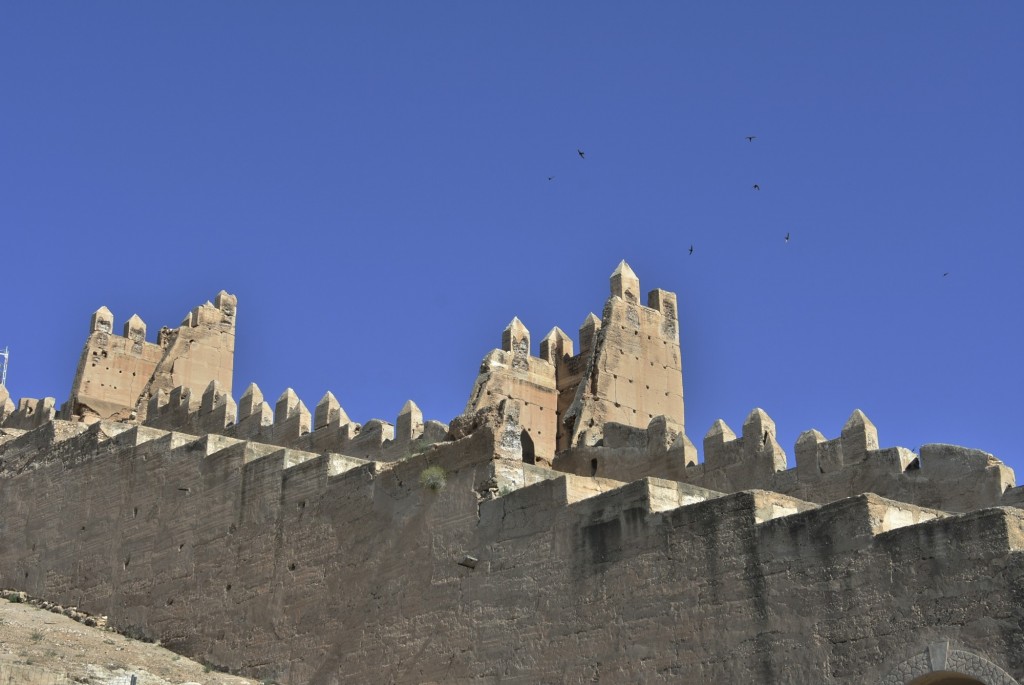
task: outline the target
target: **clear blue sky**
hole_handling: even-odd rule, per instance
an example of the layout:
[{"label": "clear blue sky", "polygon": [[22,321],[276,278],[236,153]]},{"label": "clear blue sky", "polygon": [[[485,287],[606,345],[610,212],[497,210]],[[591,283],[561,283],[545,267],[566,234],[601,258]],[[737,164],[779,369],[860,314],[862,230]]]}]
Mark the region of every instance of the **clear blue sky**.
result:
[{"label": "clear blue sky", "polygon": [[12,348],[8,385],[14,396],[67,396],[92,310],[107,304],[120,323],[136,312],[149,324],[150,336],[223,288],[240,296],[235,395],[255,380],[271,401],[290,385],[311,408],[329,388],[355,420],[393,419],[407,398],[417,401],[428,417],[448,421],[463,409],[480,361],[516,314],[539,340],[555,324],[574,336],[588,311],[600,312],[613,268],[624,257],[648,288],[679,292],[687,432],[696,444],[719,416],[738,431],[748,410],[759,405],[775,419],[788,452],[800,431],[815,427],[834,438],[854,407],[876,422],[883,446],[952,442],[991,451],[1024,474],[1021,445],[1024,215],[1024,4],[1017,2],[722,3],[520,2],[224,2],[6,2],[0,5],[0,227],[4,292],[0,344]]}]

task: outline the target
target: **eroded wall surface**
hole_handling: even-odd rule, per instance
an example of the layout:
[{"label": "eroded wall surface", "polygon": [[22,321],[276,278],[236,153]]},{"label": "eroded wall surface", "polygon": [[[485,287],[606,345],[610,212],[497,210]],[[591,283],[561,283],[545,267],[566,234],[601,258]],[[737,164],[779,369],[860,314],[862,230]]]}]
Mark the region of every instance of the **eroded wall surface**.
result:
[{"label": "eroded wall surface", "polygon": [[[775,493],[750,491],[727,495],[685,484],[649,479],[623,485],[522,465],[515,412],[509,411],[459,439],[390,465],[316,454],[213,435],[202,437],[102,422],[90,427],[58,421],[0,444],[0,582],[102,615],[187,654],[256,677],[290,683],[422,682],[710,682],[876,683],[939,640],[958,653],[975,654],[1019,680],[1024,671],[1024,511],[997,508],[956,515],[864,495],[820,506]],[[435,490],[420,481],[430,465],[445,473],[445,485]]]},{"label": "eroded wall surface", "polygon": [[592,446],[602,443],[604,424],[611,422],[643,428],[659,415],[684,430],[682,373],[676,294],[658,288],[649,292],[646,306],[639,304],[640,281],[624,260],[610,277],[611,295],[605,304],[602,320],[590,313],[579,330],[580,352],[574,356],[572,340],[556,326],[541,341],[539,358],[531,355],[529,330],[516,317],[504,331],[501,349],[492,351],[484,359],[466,407],[466,414],[496,406],[505,399],[520,402],[523,407],[523,424],[540,462],[550,465],[555,454],[575,446]]},{"label": "eroded wall surface", "polygon": [[880,448],[877,429],[859,409],[853,412],[838,437],[828,441],[817,429],[803,432],[795,445],[796,467],[789,467],[787,455],[777,441],[775,423],[762,409],[755,409],[747,416],[739,436],[721,420],[716,421],[703,440],[704,460],[698,464],[697,451],[679,427],[658,416],[644,430],[620,424],[606,424],[602,446],[577,447],[557,455],[552,468],[577,475],[593,475],[627,481],[651,475],[725,492],[735,492],[747,489],[766,489],[822,504],[868,492],[901,501],[952,512],[966,512],[993,506],[1020,506],[1024,501],[1024,487],[1015,487],[1015,472],[994,456],[976,449],[944,444],[925,444],[916,452],[900,447]]},{"label": "eroded wall surface", "polygon": [[237,298],[221,290],[213,303],[208,302],[194,308],[177,329],[160,329],[156,343],[146,341],[147,328],[142,319],[134,315],[124,324],[123,335],[114,334],[114,317],[108,308],[102,306],[91,318],[89,335],[79,361],[69,398],[61,413],[64,419],[76,418],[83,421],[144,419],[150,398],[161,392],[169,393],[175,388],[183,388],[199,396],[213,381],[230,394],[232,383]]},{"label": "eroded wall surface", "polygon": [[639,280],[626,263],[622,262],[612,276],[612,295],[605,304],[600,328],[595,333],[593,351],[570,407],[562,417],[571,446],[594,446],[602,440],[604,424],[611,422],[645,428],[655,416],[662,416],[684,428],[682,369],[676,296],[664,290],[650,291],[646,307],[638,301]]}]

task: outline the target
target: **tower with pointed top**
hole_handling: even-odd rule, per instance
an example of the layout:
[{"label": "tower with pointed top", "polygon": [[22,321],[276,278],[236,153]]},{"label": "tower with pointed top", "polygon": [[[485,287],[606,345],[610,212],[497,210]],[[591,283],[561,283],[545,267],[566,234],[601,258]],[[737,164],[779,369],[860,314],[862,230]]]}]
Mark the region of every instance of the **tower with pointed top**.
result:
[{"label": "tower with pointed top", "polygon": [[[549,333],[541,344],[541,357],[532,356],[529,330],[516,316],[502,332],[501,349],[495,349],[484,358],[465,411],[471,413],[490,407],[495,407],[505,400],[512,400],[521,403],[520,421],[523,434],[518,437],[524,446],[524,453],[531,463],[551,464],[556,450],[556,419],[558,400],[555,365],[550,358],[557,354],[558,340]],[[564,335],[560,348],[571,353],[571,341]]]},{"label": "tower with pointed top", "polygon": [[503,332],[501,350],[494,350],[485,359],[466,410],[472,412],[510,398],[523,403],[527,416],[525,424],[540,459],[576,446],[591,446],[601,443],[605,423],[612,422],[645,429],[655,417],[661,416],[681,434],[684,426],[682,379],[676,294],[658,288],[650,292],[646,306],[640,303],[640,280],[627,262],[622,260],[610,276],[610,293],[601,318],[589,313],[579,330],[579,352],[574,355],[572,340],[557,326],[542,339],[539,358],[529,357],[529,332],[516,317]]},{"label": "tower with pointed top", "polygon": [[101,307],[91,316],[89,335],[79,362],[69,398],[60,413],[66,420],[74,417],[87,422],[108,419],[120,420],[144,418],[151,398],[170,393],[174,388],[188,388],[195,397],[200,397],[212,381],[225,394],[231,393],[233,364],[236,297],[221,290],[212,304],[208,302],[193,309],[178,329],[163,329],[156,343],[147,341],[147,325],[139,316],[133,315],[125,322],[122,337],[114,333],[114,314],[106,307]]}]

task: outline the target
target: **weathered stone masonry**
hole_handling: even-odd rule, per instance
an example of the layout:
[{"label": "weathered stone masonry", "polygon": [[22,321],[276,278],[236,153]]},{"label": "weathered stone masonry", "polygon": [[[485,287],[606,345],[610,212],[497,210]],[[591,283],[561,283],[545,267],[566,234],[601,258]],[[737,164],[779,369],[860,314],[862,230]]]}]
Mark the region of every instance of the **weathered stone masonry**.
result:
[{"label": "weathered stone masonry", "polygon": [[[703,462],[683,431],[681,384],[677,414],[640,416],[651,395],[630,389],[641,377],[664,397],[673,387],[642,368],[660,359],[671,371],[671,337],[633,333],[677,319],[624,297],[640,288],[629,281],[616,295],[614,276],[611,305],[576,368],[581,379],[566,406],[555,367],[573,359],[571,341],[554,331],[541,355],[520,363],[524,327],[509,330],[511,361],[492,355],[473,391],[493,389],[449,425],[424,420],[414,402],[407,403],[395,422],[352,423],[329,392],[312,413],[288,390],[271,409],[252,385],[237,405],[219,378],[209,378],[202,394],[189,388],[152,392],[145,425],[129,421],[32,421],[0,396],[0,579],[5,584],[98,614],[211,664],[286,683],[396,682],[919,683],[949,672],[953,683],[1014,683],[1024,676],[1024,516],[1011,471],[984,452],[934,445],[916,455],[900,448],[881,449],[873,426],[857,411],[835,441],[807,432],[799,438],[793,470],[775,440],[774,423],[759,409],[751,413],[739,438],[721,421],[705,437]],[[573,442],[549,455],[537,448],[549,430],[565,429]],[[540,385],[551,391],[550,418],[516,393],[532,393]],[[446,482],[436,489],[420,482],[427,467],[440,467]],[[552,366],[553,385],[532,384],[541,360]],[[885,497],[867,493],[866,483],[883,488]],[[628,324],[632,306],[641,327]]]}]

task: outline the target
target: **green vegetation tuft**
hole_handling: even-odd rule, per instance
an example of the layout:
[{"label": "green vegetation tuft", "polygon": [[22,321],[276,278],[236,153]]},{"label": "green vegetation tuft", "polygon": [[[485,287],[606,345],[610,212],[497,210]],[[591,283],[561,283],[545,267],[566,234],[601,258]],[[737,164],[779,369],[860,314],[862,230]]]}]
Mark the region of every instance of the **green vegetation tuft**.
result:
[{"label": "green vegetation tuft", "polygon": [[421,472],[419,480],[421,486],[436,491],[441,489],[446,485],[447,475],[443,468],[437,465],[428,467]]}]

